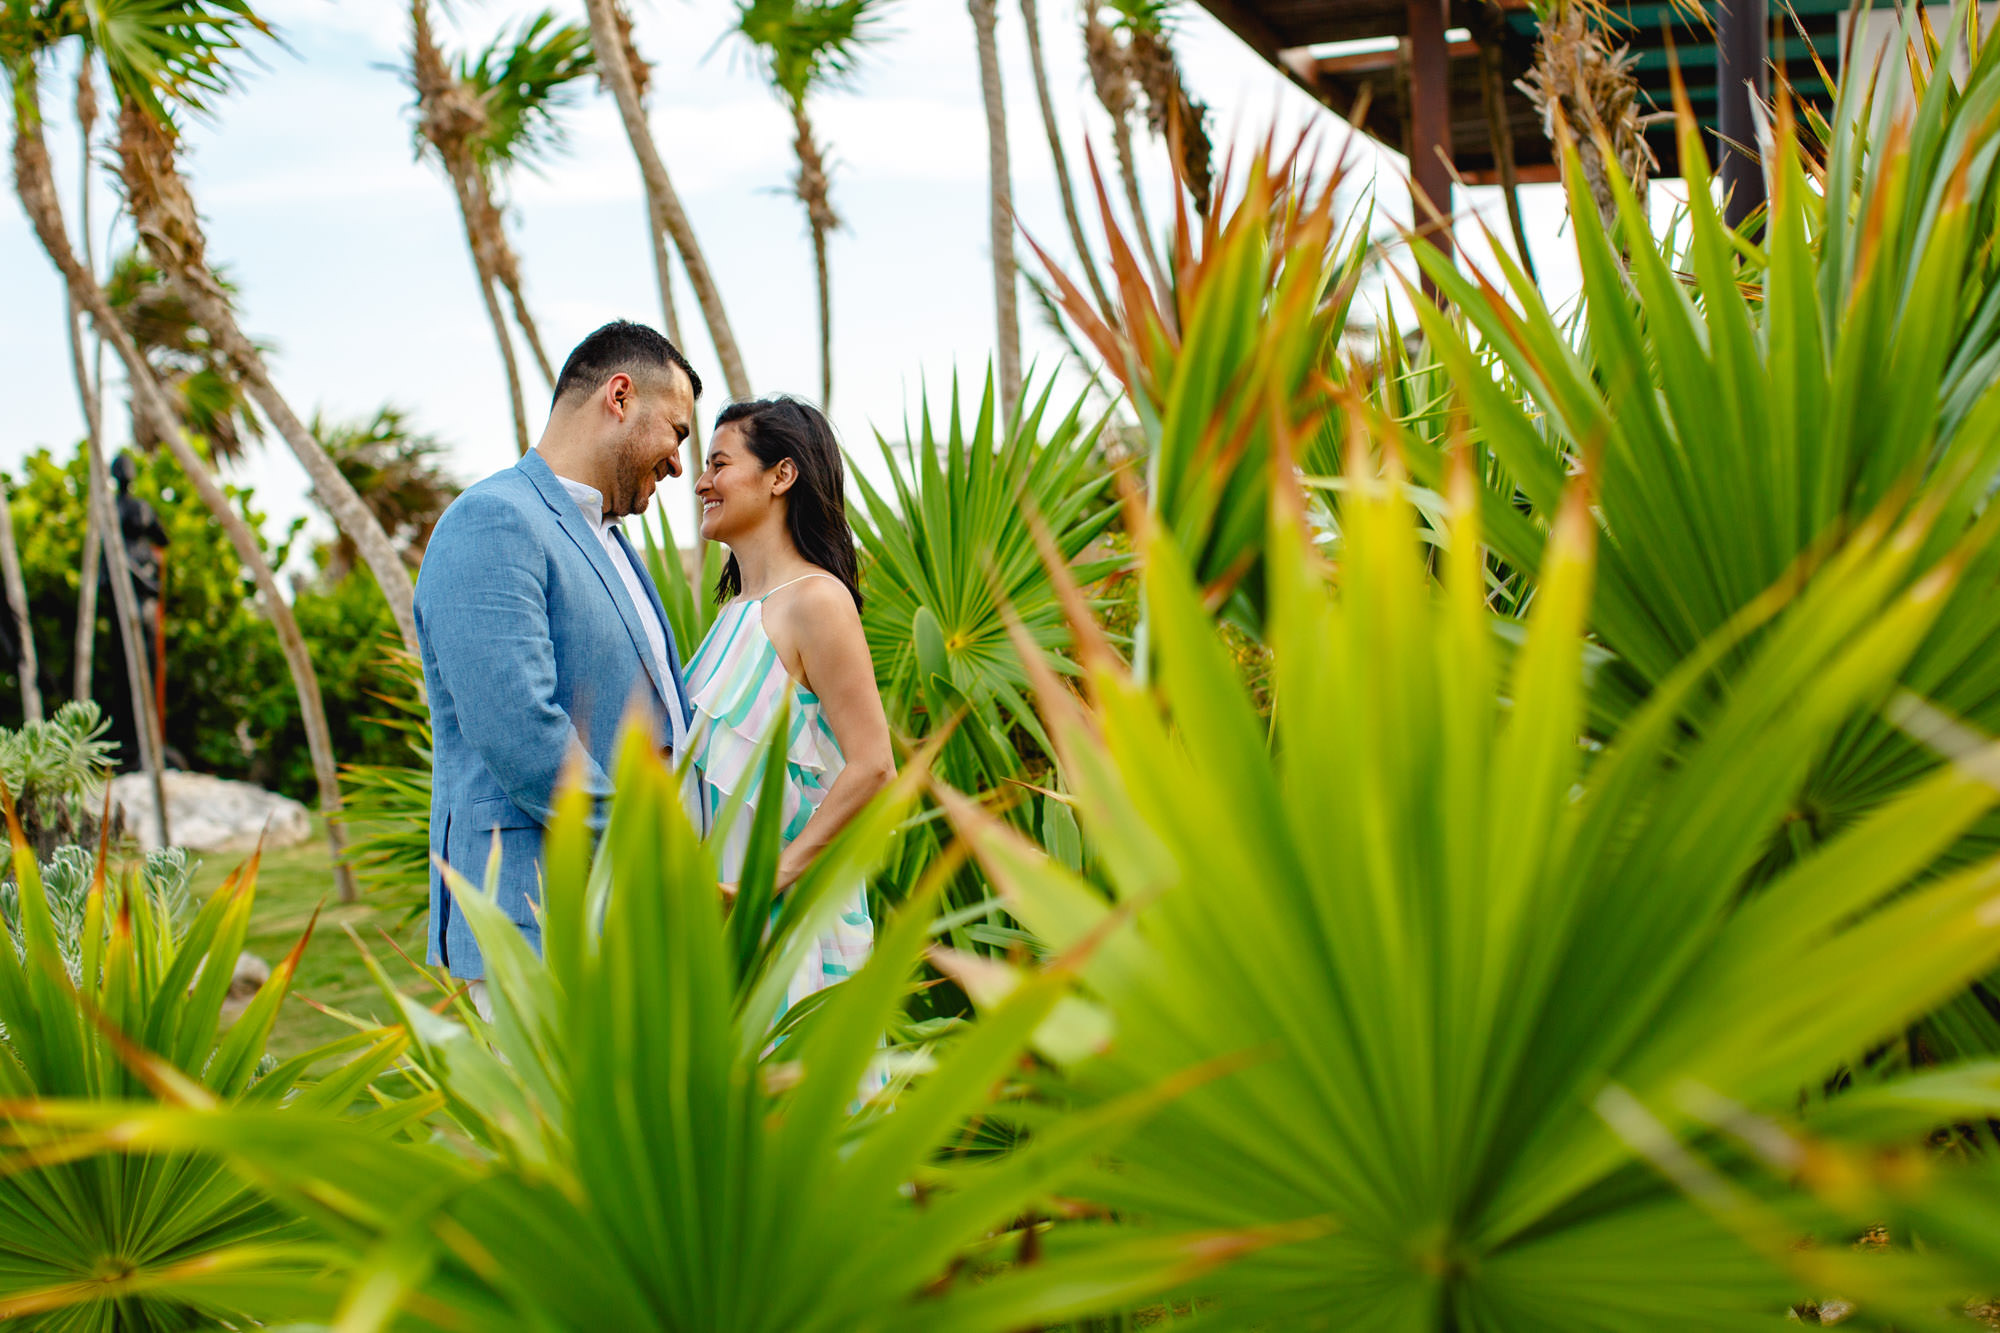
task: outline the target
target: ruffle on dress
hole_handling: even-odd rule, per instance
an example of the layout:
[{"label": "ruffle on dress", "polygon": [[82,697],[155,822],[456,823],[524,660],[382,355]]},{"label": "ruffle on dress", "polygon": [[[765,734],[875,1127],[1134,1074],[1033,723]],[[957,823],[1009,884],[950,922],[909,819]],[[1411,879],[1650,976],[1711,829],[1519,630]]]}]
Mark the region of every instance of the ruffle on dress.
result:
[{"label": "ruffle on dress", "polygon": [[[705,781],[725,797],[754,785],[761,774],[757,764],[772,726],[792,691],[785,759],[789,774],[814,795],[823,795],[845,765],[837,744],[821,715],[817,698],[785,671],[761,626],[741,625],[723,659],[690,688],[689,702],[696,713],[693,750]],[[749,620],[755,611],[747,608],[743,619]]]}]

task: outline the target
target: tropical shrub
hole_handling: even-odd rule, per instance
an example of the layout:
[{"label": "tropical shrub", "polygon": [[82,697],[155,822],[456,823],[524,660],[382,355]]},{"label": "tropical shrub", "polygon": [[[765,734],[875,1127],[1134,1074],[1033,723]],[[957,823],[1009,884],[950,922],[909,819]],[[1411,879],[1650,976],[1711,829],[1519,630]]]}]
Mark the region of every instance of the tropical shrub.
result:
[{"label": "tropical shrub", "polygon": [[[1991,119],[2000,103],[2000,46],[1971,33],[1972,59],[1962,85],[1913,48],[1914,106],[1897,112],[1898,75],[1845,81],[1830,125],[1800,128],[1781,104],[1770,166],[1774,192],[1759,236],[1734,235],[1716,209],[1693,113],[1681,106],[1682,163],[1690,185],[1683,241],[1654,239],[1643,206],[1612,170],[1623,225],[1623,252],[1578,192],[1570,200],[1585,292],[1573,326],[1559,322],[1533,284],[1497,250],[1501,285],[1453,272],[1419,247],[1422,262],[1464,319],[1424,306],[1426,336],[1453,383],[1470,439],[1493,460],[1482,502],[1490,542],[1512,568],[1537,568],[1570,471],[1589,469],[1604,546],[1589,626],[1610,657],[1596,676],[1596,707],[1610,719],[1628,712],[1779,581],[1821,578],[1828,548],[1890,504],[1937,511],[1915,579],[1980,521],[2000,456],[2000,270],[1988,241],[2000,219]],[[1936,767],[1923,739],[1864,707],[1800,785],[1772,856],[1775,864],[1805,854]],[[1899,684],[1986,731],[2000,729],[2000,543],[1982,539],[1965,556],[1974,563]],[[1436,445],[1410,439],[1407,454],[1419,481],[1438,489],[1450,465]],[[1987,816],[1956,854],[1972,858],[2000,848],[2000,816]],[[1753,631],[1711,664],[1717,682],[1728,680],[1761,642]]]},{"label": "tropical shrub", "polygon": [[482,892],[455,874],[452,886],[487,959],[492,1025],[459,1004],[463,1026],[384,985],[410,1041],[415,1078],[430,1087],[406,1105],[436,1117],[432,1136],[399,1141],[345,1120],[258,1104],[204,1112],[77,1112],[107,1137],[220,1152],[280,1190],[333,1238],[319,1253],[346,1277],[341,1326],[536,1329],[1007,1330],[1117,1305],[1256,1242],[1256,1235],[1150,1238],[973,1280],[960,1267],[993,1263],[1009,1226],[1064,1173],[1161,1099],[1158,1088],[1067,1120],[1001,1160],[953,1160],[952,1150],[1036,1041],[1050,1040],[1070,979],[1061,967],[1029,980],[936,1058],[910,1091],[863,1103],[864,1084],[930,932],[933,894],[918,894],[887,926],[867,967],[772,1029],[807,942],[839,904],[839,889],[875,864],[921,781],[921,762],[846,830],[769,915],[779,802],[763,802],[733,917],[722,914],[713,860],[682,812],[678,777],[659,761],[657,743],[637,729],[623,743],[608,828],[594,860],[583,793],[562,793],[547,841],[542,958]]},{"label": "tropical shrub", "polygon": [[[55,934],[71,984],[81,984],[83,945],[93,889],[97,883],[97,857],[87,848],[65,844],[39,865],[39,873]],[[174,936],[184,935],[194,908],[189,886],[196,865],[184,848],[150,850],[132,870],[131,891],[147,897],[148,910],[162,929]],[[0,920],[18,956],[26,959],[29,947],[21,912],[19,884],[10,877],[0,884]]]},{"label": "tropical shrub", "polygon": [[[171,540],[165,564],[167,744],[181,762],[198,771],[255,781],[313,804],[317,798],[302,720],[275,633],[254,605],[255,592],[226,537],[190,490],[170,455],[139,456],[134,493],[154,505]],[[364,571],[338,579],[306,579],[294,590],[293,607],[319,674],[335,752],[350,763],[392,762],[402,754],[402,737],[378,722],[374,696],[394,683],[381,667],[383,635],[395,631],[384,600]],[[71,690],[87,472],[82,450],[64,463],[45,450],[31,454],[8,484],[46,698],[66,698]],[[99,626],[94,649],[93,697],[117,736],[130,737],[130,706],[107,594],[99,597]],[[0,684],[0,726],[21,720],[11,663]],[[264,522],[247,487],[229,491],[260,532]],[[297,527],[267,549],[274,564],[283,564],[299,534]]]},{"label": "tropical shrub", "polygon": [[[1262,719],[1238,684],[1187,563],[1163,527],[1142,534],[1151,675],[1135,677],[1104,649],[1086,652],[1087,705],[1045,680],[1038,691],[1077,812],[1110,896],[963,800],[952,811],[1011,910],[1060,956],[1071,955],[1114,1036],[1071,1080],[1084,1109],[1129,1096],[1189,1064],[1235,1063],[1137,1127],[1111,1163],[1065,1185],[1150,1231],[1305,1224],[1314,1238],[1257,1252],[1195,1287],[1227,1325],[1295,1329],[1587,1329],[1764,1324],[1805,1294],[1784,1267],[1656,1174],[1620,1119],[1636,1105],[1672,1140],[1719,1107],[1786,1119],[1809,1087],[2000,959],[1990,865],[1926,880],[1930,861],[1994,804],[1990,749],[1947,765],[1745,899],[1764,849],[1786,818],[1790,794],[1854,712],[1886,689],[1941,618],[1967,550],[1928,562],[1936,513],[1886,514],[1854,533],[1786,613],[1779,593],[1757,608],[1772,624],[1722,699],[1703,692],[1705,671],[1752,628],[1743,621],[1666,681],[1601,748],[1580,743],[1587,715],[1584,640],[1593,566],[1587,475],[1573,483],[1546,546],[1525,641],[1508,656],[1489,627],[1482,532],[1466,463],[1451,492],[1443,589],[1435,594],[1411,509],[1358,453],[1344,507],[1339,575],[1321,562],[1299,498],[1280,485],[1269,560],[1275,711]],[[1782,1211],[1786,1186],[1725,1155],[1713,1168]],[[1815,1279],[1866,1266],[1841,1246],[1816,1252]],[[1909,1149],[1920,1116],[1904,1115],[1894,1141]],[[1791,1196],[1792,1240],[1809,1231]]]},{"label": "tropical shrub", "polygon": [[1264,613],[1262,545],[1271,478],[1282,463],[1276,451],[1285,437],[1311,433],[1335,411],[1333,387],[1343,368],[1342,343],[1353,298],[1370,251],[1366,213],[1336,225],[1335,209],[1348,164],[1345,149],[1324,180],[1314,183],[1303,140],[1289,154],[1257,153],[1238,192],[1225,171],[1197,228],[1178,210],[1173,290],[1155,291],[1128,243],[1099,180],[1098,194],[1119,296],[1116,309],[1098,308],[1038,249],[1063,308],[1122,383],[1144,437],[1146,502],[1187,553],[1202,587],[1221,613],[1252,633],[1260,632]]},{"label": "tropical shrub", "polygon": [[[34,1329],[146,1333],[203,1327],[284,1310],[283,1302],[243,1301],[207,1290],[223,1255],[300,1243],[309,1234],[302,1224],[211,1156],[126,1139],[110,1154],[107,1140],[60,1122],[62,1105],[89,1109],[159,1099],[186,1104],[236,1103],[297,1111],[342,1109],[398,1056],[401,1032],[364,1032],[277,1065],[263,1051],[310,930],[225,1032],[221,1012],[249,926],[258,867],[254,856],[197,913],[186,910],[187,863],[180,853],[154,855],[139,872],[113,877],[100,844],[97,856],[71,848],[57,854],[45,883],[9,799],[5,805],[13,846],[14,890],[0,903],[11,948],[0,944],[0,1318]],[[315,1082],[306,1076],[330,1062],[335,1068]]]},{"label": "tropical shrub", "polygon": [[15,797],[25,832],[38,856],[51,855],[61,844],[97,839],[99,812],[92,806],[110,772],[115,746],[103,739],[107,724],[93,701],[70,701],[60,706],[51,718],[10,731],[0,728],[0,780]]},{"label": "tropical shrub", "polygon": [[432,738],[420,660],[398,646],[384,646],[384,664],[396,688],[376,696],[377,723],[402,733],[407,749],[401,763],[344,764],[341,773],[342,809],[337,816],[350,833],[344,856],[359,882],[372,892],[403,902],[411,916],[427,907],[430,870],[429,822],[432,799]]}]

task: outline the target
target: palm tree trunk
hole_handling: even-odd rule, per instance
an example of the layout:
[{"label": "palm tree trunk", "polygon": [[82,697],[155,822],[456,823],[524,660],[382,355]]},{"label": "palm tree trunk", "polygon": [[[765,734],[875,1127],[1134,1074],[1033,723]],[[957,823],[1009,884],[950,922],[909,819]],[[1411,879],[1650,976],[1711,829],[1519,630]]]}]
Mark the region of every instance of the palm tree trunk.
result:
[{"label": "palm tree trunk", "polygon": [[72,697],[79,700],[91,698],[97,607],[97,583],[100,577],[101,539],[96,523],[97,502],[87,489],[86,528],[80,573],[75,634]]},{"label": "palm tree trunk", "polygon": [[1039,35],[1037,0],[1019,0],[1025,26],[1033,76],[1041,115],[1049,142],[1065,218],[1077,257],[1098,307],[1108,311],[1112,306],[1087,242],[1075,196],[1050,91]]},{"label": "palm tree trunk", "polygon": [[795,193],[805,208],[814,252],[817,282],[822,384],[820,403],[822,410],[830,410],[832,377],[831,364],[831,340],[830,275],[827,257],[828,233],[840,224],[831,206],[827,173],[804,101],[789,99],[795,126],[795,153],[799,162],[799,174],[795,184]]},{"label": "palm tree trunk", "polygon": [[998,345],[999,390],[1004,418],[1014,419],[1021,392],[1020,339],[1006,120],[995,33],[997,17],[995,0],[968,0],[978,40],[980,75],[989,139],[990,209],[990,239],[995,286]]},{"label": "palm tree trunk", "polygon": [[0,494],[0,569],[10,610],[16,622],[18,653],[17,664],[19,672],[24,719],[28,722],[42,722],[44,715],[38,679],[38,668],[25,587],[8,498]]},{"label": "palm tree trunk", "polygon": [[[86,528],[83,546],[73,653],[73,698],[80,701],[91,697],[97,614],[97,586],[100,574],[101,540],[96,521],[97,502],[87,489]],[[79,63],[75,106],[80,143],[79,218],[85,271],[95,274],[91,221],[91,175],[90,136],[96,119],[97,103],[91,79],[92,61],[84,60]],[[103,371],[101,338],[94,347],[95,361],[86,391],[86,417],[89,424],[101,419]]]},{"label": "palm tree trunk", "polygon": [[[665,334],[677,347],[682,346],[671,276],[671,259],[663,231],[652,222],[652,209],[648,206],[648,230],[653,252]],[[704,468],[700,421],[698,414],[691,419],[689,436],[685,442],[689,455],[686,476],[698,476]],[[703,567],[706,539],[701,535],[702,497],[691,492],[692,514],[691,540],[696,571]]]},{"label": "palm tree trunk", "polygon": [[497,297],[501,268],[510,266],[511,257],[506,254],[502,220],[485,187],[485,180],[469,149],[466,135],[482,113],[466,97],[432,38],[426,0],[415,0],[411,7],[413,36],[412,75],[418,97],[420,133],[437,151],[453,190],[482,298],[501,353],[519,454],[524,456],[530,446],[521,378],[515,348]]},{"label": "palm tree trunk", "polygon": [[1140,251],[1160,297],[1163,308],[1171,305],[1172,291],[1159,256],[1144,206],[1137,173],[1135,149],[1129,124],[1123,118],[1114,120],[1114,145],[1127,204],[1131,212],[1140,244]]},{"label": "palm tree trunk", "polygon": [[830,411],[832,393],[830,278],[827,254],[827,231],[815,220],[811,228],[817,279],[821,366],[822,370],[820,404],[822,411]]},{"label": "palm tree trunk", "polygon": [[350,539],[378,582],[409,652],[419,651],[413,612],[413,585],[406,563],[374,515],[274,385],[260,349],[243,332],[205,259],[205,243],[191,198],[173,160],[173,146],[165,130],[133,103],[121,107],[120,161],[130,213],[151,257],[230,363],[249,396],[290,447],[340,531]]},{"label": "palm tree trunk", "polygon": [[1559,4],[1552,16],[1541,24],[1535,62],[1523,86],[1542,114],[1546,131],[1553,143],[1566,132],[1576,147],[1579,170],[1607,236],[1620,242],[1619,211],[1610,181],[1614,166],[1622,172],[1639,201],[1646,200],[1650,173],[1657,165],[1644,139],[1634,59],[1628,47],[1615,46],[1608,32],[1591,20],[1580,3]]},{"label": "palm tree trunk", "polygon": [[[150,776],[156,807],[156,827],[161,847],[172,845],[164,786],[163,732],[148,678],[147,664],[150,655],[117,517],[110,476],[103,452],[101,423],[92,421],[86,440],[90,474],[90,487],[111,579],[115,617],[123,647],[136,734],[144,771]],[[81,349],[80,306],[73,291],[68,304],[73,373],[88,416],[96,417]]]},{"label": "palm tree trunk", "polygon": [[[335,757],[317,678],[303,636],[254,533],[184,436],[179,419],[132,339],[114,313],[92,273],[81,265],[69,246],[37,121],[17,126],[15,161],[17,189],[44,247],[64,277],[75,303],[88,310],[99,335],[111,342],[125,368],[135,403],[173,454],[200,499],[222,527],[259,592],[259,599],[276,632],[298,695],[334,861],[341,901],[353,901],[356,885],[344,860],[345,832],[335,818],[341,806]],[[99,492],[100,530],[116,535],[115,522],[101,518],[110,496],[107,479]],[[122,545],[109,550],[114,567],[114,591],[122,562]],[[165,842],[165,803],[156,786]],[[94,397],[86,397],[86,414],[97,416]]]},{"label": "palm tree trunk", "polygon": [[552,390],[555,382],[555,372],[547,355],[536,324],[525,301],[518,274],[502,271],[501,282],[509,295],[516,323],[522,332],[546,387]]},{"label": "palm tree trunk", "polygon": [[682,259],[715,348],[730,395],[744,400],[752,395],[750,381],[717,288],[692,227],[674,189],[647,122],[634,72],[627,58],[626,45],[615,10],[615,0],[586,0],[593,51],[602,77],[613,93],[629,140],[638,161],[655,229],[669,234]]},{"label": "palm tree trunk", "polygon": [[515,350],[494,289],[495,283],[482,273],[479,277],[479,285],[502,355],[517,446],[517,454],[525,456],[530,446],[523,391]]}]

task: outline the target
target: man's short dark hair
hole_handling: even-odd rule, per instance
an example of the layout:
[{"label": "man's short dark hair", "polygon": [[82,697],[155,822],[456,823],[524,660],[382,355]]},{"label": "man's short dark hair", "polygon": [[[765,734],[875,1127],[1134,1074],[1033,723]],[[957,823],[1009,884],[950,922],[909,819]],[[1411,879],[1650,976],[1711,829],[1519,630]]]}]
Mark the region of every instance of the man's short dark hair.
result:
[{"label": "man's short dark hair", "polygon": [[556,382],[551,402],[560,402],[567,394],[592,394],[613,375],[678,367],[689,379],[694,398],[699,398],[703,382],[680,350],[658,331],[639,323],[619,320],[603,325],[583,339],[569,355]]}]

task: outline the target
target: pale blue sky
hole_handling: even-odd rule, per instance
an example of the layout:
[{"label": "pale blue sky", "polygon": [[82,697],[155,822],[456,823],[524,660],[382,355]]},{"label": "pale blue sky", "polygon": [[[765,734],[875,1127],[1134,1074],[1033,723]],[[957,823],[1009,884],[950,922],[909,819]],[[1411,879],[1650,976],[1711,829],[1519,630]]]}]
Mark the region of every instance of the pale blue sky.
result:
[{"label": "pale blue sky", "polygon": [[[358,417],[392,401],[449,444],[453,471],[469,482],[514,459],[504,381],[446,183],[413,156],[402,65],[408,9],[392,0],[271,0],[261,7],[290,48],[265,47],[244,88],[190,134],[187,166],[216,257],[239,285],[244,326],[276,344],[275,377],[296,410]],[[867,466],[876,427],[894,436],[922,384],[980,375],[993,343],[985,132],[971,21],[962,0],[900,0],[852,91],[829,94],[814,110],[834,163],[833,198],[848,227],[833,238],[835,421],[852,456]],[[720,284],[756,389],[816,393],[818,373],[811,261],[800,208],[785,188],[793,166],[789,119],[723,35],[733,8],[726,0],[640,0],[636,41],[656,67],[650,102],[655,132]],[[590,86],[567,116],[573,150],[543,176],[519,179],[511,219],[532,306],[556,361],[581,335],[613,316],[659,322],[638,174],[609,99]],[[0,467],[40,445],[66,447],[82,430],[63,337],[63,295],[12,196],[0,209],[0,358],[9,410],[0,416]],[[1223,149],[1314,125],[1337,144],[1346,130],[1191,4],[1178,41],[1192,90],[1214,108],[1213,133]],[[1055,254],[1070,254],[1016,8],[1002,1],[1001,35],[1016,209],[1031,233]],[[1108,124],[1088,91],[1072,4],[1043,0],[1044,47],[1074,169],[1082,180],[1084,128],[1108,154]],[[304,479],[274,436],[241,472],[277,523],[303,510]],[[66,117],[67,78],[44,81],[59,174],[75,226],[76,132]],[[1529,191],[1538,261],[1560,287],[1569,268],[1550,191]],[[454,45],[483,40],[537,6],[510,2],[454,6]],[[704,416],[724,399],[722,380],[684,282],[679,306],[690,355],[712,385]],[[1397,157],[1371,149],[1357,165],[1362,183],[1379,172],[1380,207],[1391,217],[1408,208]],[[1061,354],[1023,287],[1025,356],[1052,365]],[[1145,144],[1155,219],[1167,217],[1165,156]],[[526,358],[532,435],[539,432],[547,399]],[[1504,226],[1493,190],[1460,199]],[[663,492],[673,518],[684,521],[688,502],[679,486]],[[101,228],[115,200],[101,184],[94,202]]]}]

